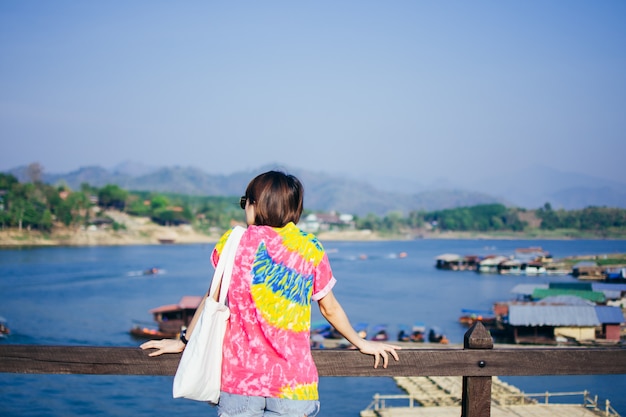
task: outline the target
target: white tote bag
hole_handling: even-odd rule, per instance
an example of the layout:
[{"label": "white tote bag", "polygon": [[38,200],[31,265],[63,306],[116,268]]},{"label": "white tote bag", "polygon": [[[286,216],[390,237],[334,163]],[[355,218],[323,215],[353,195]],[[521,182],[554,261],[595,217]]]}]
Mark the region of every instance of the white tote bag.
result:
[{"label": "white tote bag", "polygon": [[[235,255],[239,242],[245,230],[243,227],[237,226],[232,231],[223,249],[214,274],[209,294],[205,302],[204,308],[184,350],[175,375],[173,385],[173,397],[214,403],[218,403],[220,393],[223,341],[230,313],[229,309],[225,302],[231,277]],[[221,280],[219,301],[215,301],[215,293]]]}]

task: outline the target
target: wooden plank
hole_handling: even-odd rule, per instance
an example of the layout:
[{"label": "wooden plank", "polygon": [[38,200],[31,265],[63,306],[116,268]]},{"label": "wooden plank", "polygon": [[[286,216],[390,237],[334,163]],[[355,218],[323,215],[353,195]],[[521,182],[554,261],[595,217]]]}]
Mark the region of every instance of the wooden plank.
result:
[{"label": "wooden plank", "polygon": [[[392,360],[387,369],[373,369],[373,358],[353,350],[313,350],[313,356],[321,376],[508,376],[626,374],[626,349],[618,348],[551,348],[464,350],[451,348],[447,349],[404,349],[399,351],[400,362]],[[0,345],[0,373],[55,374],[163,375],[174,375],[180,354],[171,354],[148,358],[148,352],[134,347],[45,346],[37,345]],[[486,364],[482,368],[477,365],[482,361]]]},{"label": "wooden plank", "polygon": [[[313,353],[320,375],[331,376],[506,376],[626,374],[626,350],[618,348],[570,348],[566,349],[550,348],[541,349],[512,349],[472,350],[444,349],[428,350],[416,349],[399,351],[400,362],[392,361],[387,369],[372,369],[373,359],[354,351],[314,351]],[[484,368],[478,365],[484,362]]]},{"label": "wooden plank", "polygon": [[138,348],[122,347],[51,346],[31,345],[1,345],[0,350],[0,372],[34,374],[87,374],[110,375],[174,375],[181,355],[164,355],[158,358],[149,357],[147,353]]}]

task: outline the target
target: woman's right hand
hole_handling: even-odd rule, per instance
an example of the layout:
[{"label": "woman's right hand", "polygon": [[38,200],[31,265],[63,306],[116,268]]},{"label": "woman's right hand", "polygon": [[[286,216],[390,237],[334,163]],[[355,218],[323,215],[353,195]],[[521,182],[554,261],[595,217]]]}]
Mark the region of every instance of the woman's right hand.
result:
[{"label": "woman's right hand", "polygon": [[358,347],[361,353],[371,355],[373,355],[375,358],[374,368],[377,368],[382,358],[383,368],[387,368],[390,354],[395,360],[395,361],[399,361],[399,357],[396,351],[402,348],[399,346],[393,345],[382,342],[377,342],[365,340],[362,340]]},{"label": "woman's right hand", "polygon": [[177,339],[162,339],[160,340],[151,340],[144,343],[140,345],[140,348],[144,350],[147,349],[158,349],[155,351],[148,354],[152,357],[157,356],[166,353],[179,353],[183,351],[185,347],[185,345],[181,340]]}]

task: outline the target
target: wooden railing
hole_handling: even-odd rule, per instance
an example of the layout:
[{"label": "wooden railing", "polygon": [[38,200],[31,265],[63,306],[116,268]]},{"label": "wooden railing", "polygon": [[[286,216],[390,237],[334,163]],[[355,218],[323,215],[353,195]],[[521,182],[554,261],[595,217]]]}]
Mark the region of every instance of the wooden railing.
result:
[{"label": "wooden railing", "polygon": [[[478,321],[465,335],[463,348],[415,349],[404,349],[400,351],[400,362],[391,361],[387,369],[374,369],[372,358],[354,350],[342,349],[313,350],[313,354],[320,376],[368,377],[375,376],[463,376],[462,417],[488,417],[491,413],[491,376],[575,375],[626,374],[626,349],[617,347],[597,348],[580,347],[522,348],[517,347],[493,349],[493,341],[488,331]],[[0,345],[0,372],[30,374],[86,374],[166,376],[175,374],[180,355],[165,355],[157,357],[149,357],[146,351],[133,347],[44,346],[36,345]]]}]

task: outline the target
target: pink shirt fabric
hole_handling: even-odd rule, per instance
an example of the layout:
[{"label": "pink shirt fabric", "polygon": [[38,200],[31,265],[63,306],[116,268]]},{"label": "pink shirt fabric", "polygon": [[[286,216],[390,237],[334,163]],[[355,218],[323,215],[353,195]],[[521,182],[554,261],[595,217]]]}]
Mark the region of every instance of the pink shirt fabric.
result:
[{"label": "pink shirt fabric", "polygon": [[[233,394],[304,400],[318,400],[318,375],[310,350],[311,301],[320,299],[331,291],[336,282],[324,249],[314,235],[303,232],[292,222],[281,228],[265,226],[249,226],[243,236],[237,251],[228,297],[231,314],[224,342],[222,373],[222,391]],[[230,231],[223,235],[213,251],[211,261],[216,265]]]}]

